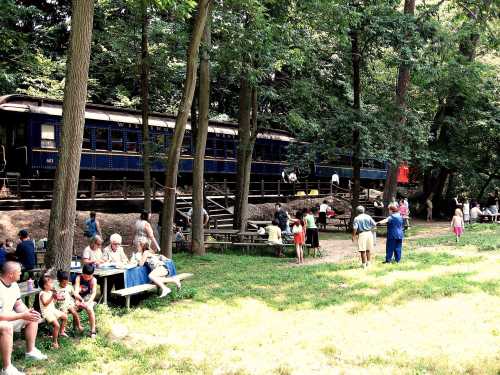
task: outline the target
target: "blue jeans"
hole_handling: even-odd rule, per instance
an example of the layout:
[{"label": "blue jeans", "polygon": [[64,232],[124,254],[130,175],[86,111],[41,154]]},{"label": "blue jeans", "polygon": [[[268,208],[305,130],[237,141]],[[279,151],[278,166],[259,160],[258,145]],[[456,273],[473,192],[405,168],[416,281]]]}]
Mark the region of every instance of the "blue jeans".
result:
[{"label": "blue jeans", "polygon": [[387,239],[386,246],[386,262],[390,262],[392,260],[393,256],[394,254],[396,262],[400,262],[402,253],[402,239]]}]

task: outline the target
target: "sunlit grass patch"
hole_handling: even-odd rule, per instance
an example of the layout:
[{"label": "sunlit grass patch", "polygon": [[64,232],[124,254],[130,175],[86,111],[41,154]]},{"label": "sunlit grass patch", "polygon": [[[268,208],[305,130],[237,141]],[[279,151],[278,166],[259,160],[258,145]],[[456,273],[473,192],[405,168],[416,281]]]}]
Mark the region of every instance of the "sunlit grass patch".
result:
[{"label": "sunlit grass patch", "polygon": [[412,246],[419,247],[436,246],[440,245],[453,246],[457,246],[461,247],[466,246],[475,246],[480,251],[492,251],[500,249],[500,225],[496,224],[474,224],[466,227],[465,232],[458,243],[456,243],[454,234],[450,232],[450,233],[446,235],[427,238],[422,238],[411,240],[409,241]]},{"label": "sunlit grass patch", "polygon": [[[24,362],[22,350],[16,349],[15,363],[33,374],[249,374],[253,375],[318,373],[323,374],[475,374],[498,375],[500,364],[498,349],[500,345],[500,277],[498,273],[500,254],[493,252],[478,252],[475,244],[458,248],[449,246],[419,247],[405,246],[402,264],[381,264],[377,258],[368,269],[362,269],[356,262],[311,264],[304,266],[290,266],[290,261],[269,257],[210,254],[203,257],[194,257],[184,254],[176,255],[177,269],[196,275],[166,299],[159,299],[152,295],[129,310],[98,306],[99,337],[95,341],[88,338],[61,340],[62,348],[57,351],[49,350],[50,342],[47,338],[40,340],[37,345],[49,353],[49,361],[42,363]],[[469,235],[484,234],[478,228]],[[495,231],[486,227],[489,234]]]}]

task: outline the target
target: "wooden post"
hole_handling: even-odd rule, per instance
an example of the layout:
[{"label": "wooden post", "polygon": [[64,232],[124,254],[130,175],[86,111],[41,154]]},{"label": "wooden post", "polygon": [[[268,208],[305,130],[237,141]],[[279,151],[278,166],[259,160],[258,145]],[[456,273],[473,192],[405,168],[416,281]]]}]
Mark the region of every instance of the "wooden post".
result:
[{"label": "wooden post", "polygon": [[281,196],[281,180],[278,180],[277,185],[277,193],[278,197]]},{"label": "wooden post", "polygon": [[218,229],[218,225],[217,218],[213,218],[214,224],[214,228],[217,229]]},{"label": "wooden post", "polygon": [[309,194],[308,189],[308,185],[309,187],[308,181],[305,181],[305,193],[307,197]]},{"label": "wooden post", "polygon": [[127,199],[128,192],[127,179],[126,177],[123,177],[123,188],[122,186],[123,198],[126,199]]},{"label": "wooden post", "polygon": [[319,180],[317,184],[318,186],[318,195],[321,196],[321,183]]},{"label": "wooden post", "polygon": [[21,188],[20,175],[16,176],[16,193],[18,201],[20,198],[21,200]]},{"label": "wooden post", "polygon": [[154,178],[152,178],[152,197],[154,201],[156,198],[156,192],[157,194],[156,187],[156,179]]},{"label": "wooden post", "polygon": [[333,196],[333,184],[334,183],[330,182],[330,196]]},{"label": "wooden post", "polygon": [[293,196],[297,195],[296,194],[296,182],[293,182]]},{"label": "wooden post", "polygon": [[261,195],[263,198],[265,194],[264,191],[264,181],[265,180],[261,179]]},{"label": "wooden post", "polygon": [[91,194],[91,198],[93,201],[95,197],[96,185],[96,180],[95,176],[92,176],[91,179],[91,189],[90,196]]}]

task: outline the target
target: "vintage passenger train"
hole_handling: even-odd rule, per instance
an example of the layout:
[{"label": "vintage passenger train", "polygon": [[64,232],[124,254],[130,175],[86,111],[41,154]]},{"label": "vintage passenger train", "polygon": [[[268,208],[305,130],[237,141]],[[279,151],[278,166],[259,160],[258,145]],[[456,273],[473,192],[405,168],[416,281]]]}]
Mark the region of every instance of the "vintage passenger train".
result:
[{"label": "vintage passenger train", "polygon": [[[29,177],[53,177],[58,159],[58,149],[61,129],[62,101],[18,95],[0,96],[0,170],[9,175],[19,175]],[[81,177],[92,175],[105,178],[129,176],[139,178],[142,171],[142,148],[141,115],[138,111],[94,104],[87,104],[85,114],[85,124],[81,164]],[[216,179],[229,178],[236,173],[237,124],[211,120],[206,148],[205,171],[208,179]],[[287,148],[289,144],[296,141],[287,132],[279,130],[267,130],[258,135],[255,147],[252,173],[258,179],[278,179],[283,170],[290,167],[287,161]],[[152,113],[149,118],[150,134],[156,153],[160,156],[168,146],[175,124],[175,117],[157,113]],[[335,170],[341,178],[349,178],[353,175],[349,157],[341,157],[337,165],[326,165],[319,162],[312,167],[312,178],[321,179],[329,179]],[[189,180],[193,165],[193,148],[191,128],[188,123],[182,150],[179,173]],[[384,180],[386,176],[386,164],[375,161],[366,161],[361,172],[362,180]],[[165,163],[159,158],[155,158],[152,167],[153,174],[165,171]]]}]

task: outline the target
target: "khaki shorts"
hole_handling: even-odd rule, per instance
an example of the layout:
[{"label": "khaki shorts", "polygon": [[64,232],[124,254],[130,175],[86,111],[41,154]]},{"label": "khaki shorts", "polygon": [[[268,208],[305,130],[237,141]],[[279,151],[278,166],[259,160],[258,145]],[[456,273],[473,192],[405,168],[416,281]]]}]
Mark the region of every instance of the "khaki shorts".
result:
[{"label": "khaki shorts", "polygon": [[10,326],[13,330],[15,332],[19,332],[26,327],[26,326],[29,322],[22,319],[18,319],[20,320],[8,321],[0,321],[0,327],[6,327]]},{"label": "khaki shorts", "polygon": [[373,251],[374,249],[374,240],[373,233],[370,231],[364,231],[366,232],[361,232],[358,237],[358,251],[362,252],[365,251]]}]

